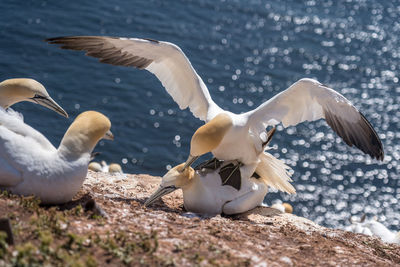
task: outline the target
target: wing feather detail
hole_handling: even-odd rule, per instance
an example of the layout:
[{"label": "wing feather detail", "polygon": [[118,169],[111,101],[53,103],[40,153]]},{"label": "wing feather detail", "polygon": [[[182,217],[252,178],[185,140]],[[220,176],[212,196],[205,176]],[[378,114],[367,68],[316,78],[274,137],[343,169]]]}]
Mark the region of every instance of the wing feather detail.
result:
[{"label": "wing feather detail", "polygon": [[383,147],[380,139],[375,130],[362,113],[357,110],[346,98],[334,90],[323,85],[316,80],[308,79],[301,79],[285,90],[264,103],[254,110],[247,113],[249,126],[251,131],[257,134],[261,134],[267,126],[274,125],[281,123],[286,127],[298,124],[305,121],[313,121],[321,119],[325,119],[328,124],[344,141],[347,145],[356,147],[373,158],[383,160],[384,156]]},{"label": "wing feather detail", "polygon": [[87,56],[98,58],[100,62],[115,65],[134,67],[148,70],[156,76],[181,109],[189,108],[195,117],[199,118],[204,121],[208,121],[222,110],[214,103],[205,84],[196,72],[188,59],[179,47],[171,43],[148,39],[93,36],[72,36],[70,37],[62,37],[47,39],[46,41],[52,44],[60,44],[62,49],[78,50],[85,51]]}]

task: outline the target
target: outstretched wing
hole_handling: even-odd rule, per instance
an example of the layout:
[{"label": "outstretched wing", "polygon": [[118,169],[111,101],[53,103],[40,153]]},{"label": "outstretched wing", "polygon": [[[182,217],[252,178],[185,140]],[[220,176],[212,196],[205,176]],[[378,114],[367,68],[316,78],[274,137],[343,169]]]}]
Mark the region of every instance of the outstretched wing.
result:
[{"label": "outstretched wing", "polygon": [[324,118],[332,128],[345,142],[349,146],[355,146],[370,156],[379,160],[383,160],[384,154],[381,141],[374,129],[364,116],[343,96],[334,90],[323,85],[316,80],[308,79],[301,79],[285,90],[264,103],[257,108],[245,114],[248,118],[248,125],[253,132],[259,134],[264,131],[267,126],[282,123],[284,127],[295,125],[305,121],[313,121]]},{"label": "outstretched wing", "polygon": [[156,75],[167,91],[178,104],[181,109],[189,107],[194,116],[199,118],[205,121],[210,119],[221,110],[213,101],[206,86],[194,69],[185,55],[179,47],[171,43],[148,39],[128,38],[107,37],[95,36],[73,36],[69,37],[62,37],[47,39],[50,44],[60,44],[62,49],[80,50],[87,51],[86,55],[99,58],[101,62],[114,65],[129,66],[147,70]]}]

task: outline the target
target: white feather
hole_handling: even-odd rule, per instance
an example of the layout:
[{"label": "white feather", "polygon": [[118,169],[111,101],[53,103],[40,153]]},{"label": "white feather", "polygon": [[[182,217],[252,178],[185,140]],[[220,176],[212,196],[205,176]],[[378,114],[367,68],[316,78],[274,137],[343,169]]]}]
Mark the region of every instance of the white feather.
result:
[{"label": "white feather", "polygon": [[[257,108],[244,114],[235,114],[224,110],[214,103],[205,84],[194,69],[188,59],[179,47],[172,43],[145,39],[92,36],[73,36],[48,39],[50,43],[61,44],[62,48],[88,51],[87,55],[99,58],[101,62],[117,65],[132,66],[143,68],[155,74],[167,91],[182,109],[189,107],[194,116],[208,122],[220,113],[226,113],[231,117],[233,125],[216,148],[211,151],[219,160],[237,160],[256,169],[263,152],[262,140],[259,136],[265,131],[267,126],[282,123],[284,127],[295,125],[304,121],[314,121],[325,117],[331,126],[350,147],[354,145],[378,160],[383,160],[383,150],[381,142],[371,125],[345,97],[315,80],[309,79],[301,79],[284,91],[262,104]],[[263,167],[264,170],[274,171],[283,165],[279,165],[275,168]],[[277,172],[283,174],[287,170],[283,169]],[[285,174],[282,180],[287,180]],[[280,183],[273,182],[276,186]]]},{"label": "white feather", "polygon": [[40,198],[43,203],[50,203],[54,204],[61,203],[71,200],[81,186],[86,176],[88,163],[90,159],[90,151],[79,156],[72,160],[66,160],[59,152],[43,135],[22,121],[19,117],[0,109],[0,188],[5,189],[13,193],[23,195],[34,195]]}]

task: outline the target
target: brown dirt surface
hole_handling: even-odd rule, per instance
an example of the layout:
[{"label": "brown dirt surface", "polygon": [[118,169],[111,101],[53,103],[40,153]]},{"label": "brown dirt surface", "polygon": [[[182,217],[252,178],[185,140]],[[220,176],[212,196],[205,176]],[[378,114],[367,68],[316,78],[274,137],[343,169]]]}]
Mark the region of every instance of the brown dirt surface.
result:
[{"label": "brown dirt surface", "polygon": [[195,265],[244,266],[400,266],[400,245],[382,243],[378,238],[322,227],[304,218],[289,214],[284,214],[272,208],[260,207],[241,215],[227,217],[219,216],[205,218],[186,212],[183,208],[182,194],[179,190],[164,197],[149,208],[145,208],[143,203],[159,185],[160,178],[147,175],[113,175],[88,171],[88,176],[82,188],[72,201],[60,206],[39,206],[38,201],[33,198],[22,198],[4,193],[0,195],[0,218],[9,218],[14,232],[14,245],[6,245],[4,232],[0,232],[0,266],[109,266],[166,265],[191,266]]}]

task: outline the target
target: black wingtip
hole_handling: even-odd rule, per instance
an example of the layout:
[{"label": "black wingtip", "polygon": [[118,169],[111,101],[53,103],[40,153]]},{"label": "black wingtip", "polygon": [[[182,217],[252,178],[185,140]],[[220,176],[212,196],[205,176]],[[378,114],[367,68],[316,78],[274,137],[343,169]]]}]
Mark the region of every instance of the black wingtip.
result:
[{"label": "black wingtip", "polygon": [[327,122],[331,127],[343,140],[346,144],[350,146],[354,146],[358,148],[366,154],[370,155],[371,157],[380,161],[383,161],[384,157],[383,145],[378,135],[372,126],[362,113],[358,111],[361,118],[360,122],[354,123],[348,122],[345,120],[339,118],[334,114],[324,109],[325,117]]},{"label": "black wingtip", "polygon": [[369,127],[374,136],[371,137],[371,141],[373,145],[373,146],[377,147],[377,150],[374,155],[371,155],[371,157],[375,158],[380,161],[383,161],[384,157],[384,152],[383,145],[380,138],[379,137],[374,128],[364,115],[363,113],[359,112],[359,113],[364,121]]},{"label": "black wingtip", "polygon": [[44,39],[45,42],[50,43],[54,43],[60,40],[68,38],[67,36],[58,36],[60,37],[55,37]]}]

